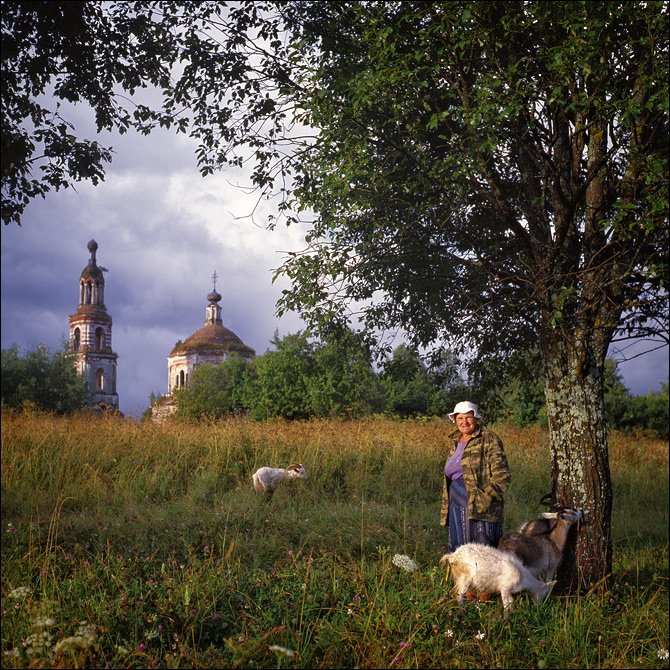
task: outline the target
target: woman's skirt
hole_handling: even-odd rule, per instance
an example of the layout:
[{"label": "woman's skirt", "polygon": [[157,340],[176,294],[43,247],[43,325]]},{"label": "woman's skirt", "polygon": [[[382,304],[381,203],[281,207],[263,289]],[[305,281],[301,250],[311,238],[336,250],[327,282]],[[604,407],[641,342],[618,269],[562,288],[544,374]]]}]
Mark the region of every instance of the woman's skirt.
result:
[{"label": "woman's skirt", "polygon": [[472,542],[496,547],[503,534],[502,530],[503,524],[499,522],[488,522],[468,519],[467,493],[463,479],[459,478],[451,481],[449,485],[449,532],[448,551],[452,554],[459,546]]}]

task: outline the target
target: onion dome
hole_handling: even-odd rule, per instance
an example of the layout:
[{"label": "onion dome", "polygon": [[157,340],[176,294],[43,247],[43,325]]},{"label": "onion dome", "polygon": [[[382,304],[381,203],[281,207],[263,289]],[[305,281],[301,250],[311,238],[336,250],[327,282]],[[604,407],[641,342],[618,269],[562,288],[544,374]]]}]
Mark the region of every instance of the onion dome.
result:
[{"label": "onion dome", "polygon": [[86,245],[91,254],[88,264],[82,272],[81,277],[83,279],[93,279],[98,283],[104,285],[104,275],[101,269],[97,266],[96,257],[96,252],[98,248],[97,242],[93,239]]}]

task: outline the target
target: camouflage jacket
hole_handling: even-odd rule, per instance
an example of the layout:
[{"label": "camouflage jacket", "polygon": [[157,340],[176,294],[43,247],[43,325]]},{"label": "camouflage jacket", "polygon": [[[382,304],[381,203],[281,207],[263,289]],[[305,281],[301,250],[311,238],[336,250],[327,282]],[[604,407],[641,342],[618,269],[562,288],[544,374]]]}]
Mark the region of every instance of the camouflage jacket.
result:
[{"label": "camouflage jacket", "polygon": [[[478,426],[465,447],[461,462],[468,501],[468,515],[470,519],[489,522],[503,522],[503,497],[510,480],[510,472],[502,441],[495,433]],[[447,525],[449,501],[446,477],[442,469],[443,489],[440,524]],[[456,428],[448,437],[451,448],[446,459],[452,455],[456,448],[461,432]]]}]

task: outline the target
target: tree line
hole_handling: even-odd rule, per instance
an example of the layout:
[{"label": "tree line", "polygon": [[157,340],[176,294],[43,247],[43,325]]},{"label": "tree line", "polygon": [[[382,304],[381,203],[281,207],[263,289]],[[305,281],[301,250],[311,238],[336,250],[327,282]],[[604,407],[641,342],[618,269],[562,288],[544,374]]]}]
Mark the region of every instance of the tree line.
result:
[{"label": "tree line", "polygon": [[[290,419],[305,419],[323,416],[354,419],[384,413],[402,418],[443,417],[462,399],[472,399],[481,405],[490,421],[505,421],[521,427],[537,426],[547,428],[547,415],[542,374],[520,373],[496,391],[493,379],[474,384],[462,378],[459,360],[447,351],[438,361],[428,361],[408,345],[400,344],[376,369],[369,351],[351,335],[344,341],[321,342],[312,340],[303,332],[272,339],[273,349],[252,360],[246,360],[235,354],[218,366],[202,365],[194,370],[187,385],[175,392],[178,403],[177,415],[197,419],[202,417],[217,418],[231,414],[248,415],[257,420],[279,417]],[[607,358],[604,400],[607,429],[642,433],[667,439],[669,422],[668,381],[660,382],[659,389],[644,395],[634,395],[626,386],[614,360]],[[542,370],[536,356],[530,352],[524,352],[525,369]]]},{"label": "tree line", "polygon": [[[324,343],[299,332],[281,338],[275,333],[271,347],[264,355],[248,360],[234,354],[217,366],[206,364],[194,369],[188,384],[174,392],[178,402],[177,417],[216,419],[230,415],[247,416],[260,421],[277,417],[295,420],[323,417],[355,419],[383,413],[401,418],[444,417],[462,399],[481,399],[476,390],[461,375],[459,362],[454,355],[444,354],[439,362],[431,364],[406,344],[401,344],[377,367],[369,350],[352,332],[344,339]],[[15,344],[2,351],[1,389],[3,408],[19,409],[31,406],[62,415],[85,410],[90,400],[86,378],[78,373],[67,345],[52,354],[44,343],[24,351]],[[608,358],[605,406],[608,428],[669,438],[668,382],[661,382],[659,390],[636,396],[627,389],[614,361]],[[548,427],[542,379],[525,374],[515,377],[500,391],[497,403],[484,404],[489,421],[505,421],[521,427],[535,426]],[[152,406],[163,402],[168,398],[152,393],[149,400]],[[150,418],[150,408],[144,416]]]}]

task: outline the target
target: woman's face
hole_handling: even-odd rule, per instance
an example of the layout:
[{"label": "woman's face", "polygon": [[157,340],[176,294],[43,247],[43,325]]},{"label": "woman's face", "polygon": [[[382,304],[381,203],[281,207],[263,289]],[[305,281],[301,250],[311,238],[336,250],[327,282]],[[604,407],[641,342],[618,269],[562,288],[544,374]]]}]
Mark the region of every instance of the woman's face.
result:
[{"label": "woman's face", "polygon": [[472,434],[475,430],[477,426],[477,420],[474,415],[474,411],[470,411],[462,414],[456,414],[456,425],[463,435],[468,435]]}]

